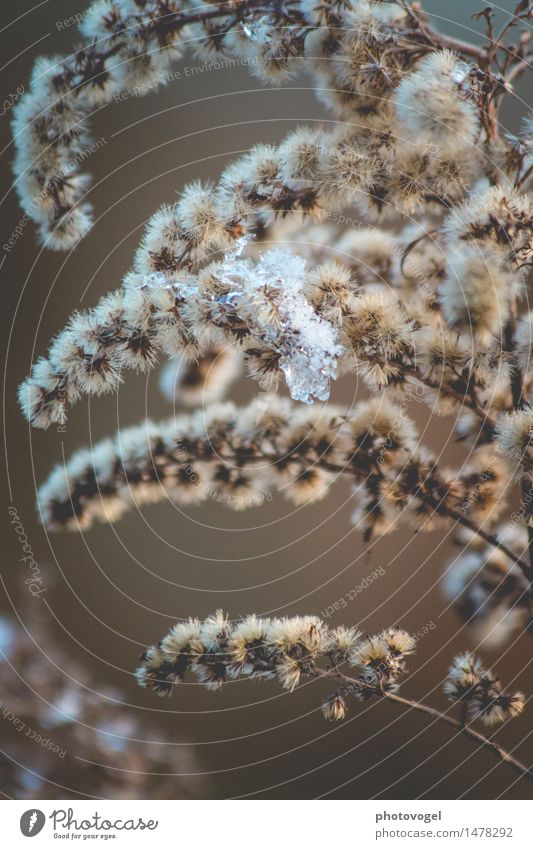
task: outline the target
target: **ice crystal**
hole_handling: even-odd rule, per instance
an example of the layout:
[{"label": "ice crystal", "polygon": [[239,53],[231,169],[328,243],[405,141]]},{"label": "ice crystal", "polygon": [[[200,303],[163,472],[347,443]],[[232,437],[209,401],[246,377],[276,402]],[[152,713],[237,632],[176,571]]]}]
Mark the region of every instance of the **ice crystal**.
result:
[{"label": "ice crystal", "polygon": [[[306,263],[303,258],[283,249],[273,249],[264,253],[257,262],[241,256],[253,237],[246,235],[236,241],[235,247],[226,254],[215,273],[219,280],[228,286],[228,292],[214,296],[217,304],[228,308],[228,312],[242,314],[253,327],[255,337],[279,355],[279,365],[292,398],[307,404],[329,400],[329,381],[336,378],[337,360],[345,351],[337,340],[337,329],[329,322],[317,314],[305,296]],[[158,272],[145,276],[141,288],[170,288],[178,292],[181,298],[201,298],[199,287],[185,280],[177,287],[175,282],[170,282],[164,273]]]},{"label": "ice crystal", "polygon": [[273,29],[276,23],[267,15],[264,15],[253,21],[246,21],[242,24],[242,28],[246,36],[251,40],[259,44],[263,44],[267,45]]},{"label": "ice crystal", "polygon": [[253,316],[258,338],[280,355],[279,365],[293,399],[309,404],[315,400],[326,401],[329,397],[329,382],[336,377],[337,361],[344,349],[338,344],[336,328],[316,313],[304,294],[306,263],[304,259],[286,250],[274,249],[265,252],[255,264],[249,259],[240,257],[248,241],[245,237],[239,240],[235,249],[226,255],[218,273],[219,278],[230,287],[230,291],[218,299],[238,309],[244,298],[256,307]]},{"label": "ice crystal", "polygon": [[166,288],[170,288],[172,284],[170,284],[166,275],[162,272],[154,272],[145,276],[141,285],[141,288],[157,289]]}]

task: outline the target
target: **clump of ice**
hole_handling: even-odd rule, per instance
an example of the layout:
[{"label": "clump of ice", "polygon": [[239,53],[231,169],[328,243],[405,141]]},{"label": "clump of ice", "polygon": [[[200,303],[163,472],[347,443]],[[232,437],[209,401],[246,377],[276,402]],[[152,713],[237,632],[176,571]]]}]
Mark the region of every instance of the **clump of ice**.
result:
[{"label": "clump of ice", "polygon": [[198,286],[194,282],[194,277],[184,272],[180,277],[179,285],[175,280],[169,280],[169,277],[163,272],[153,272],[144,276],[139,288],[144,289],[169,289],[179,293],[182,297],[197,296],[199,292]]},{"label": "clump of ice", "polygon": [[[284,249],[272,249],[264,253],[257,262],[241,257],[252,236],[246,235],[237,240],[234,248],[226,253],[216,272],[218,279],[229,287],[227,293],[216,296],[217,303],[227,305],[237,311],[245,310],[248,320],[253,323],[253,335],[279,355],[279,365],[293,399],[309,404],[316,400],[325,401],[329,398],[331,380],[336,378],[338,358],[344,353],[344,349],[338,342],[338,334],[335,326],[317,314],[305,295],[306,263],[304,259]],[[164,273],[158,272],[146,276],[142,285],[149,288],[173,288],[186,298],[201,296],[198,287],[185,280],[178,285],[174,282],[170,283]]]},{"label": "clump of ice", "polygon": [[288,250],[272,249],[264,253],[256,263],[240,257],[248,241],[247,236],[239,240],[235,249],[226,255],[218,273],[221,280],[231,287],[223,299],[238,308],[239,302],[255,292],[264,296],[257,304],[255,335],[280,355],[279,363],[292,398],[305,403],[311,403],[315,400],[325,401],[329,398],[330,380],[336,378],[338,358],[344,351],[337,338],[337,329],[329,322],[317,315],[304,293],[306,274],[306,261]]},{"label": "clump of ice", "polygon": [[169,288],[170,285],[167,276],[162,272],[154,272],[144,276],[141,288],[158,289],[165,288]]},{"label": "clump of ice", "polygon": [[242,28],[245,34],[250,40],[262,45],[268,45],[274,23],[271,17],[266,14],[251,22],[242,22]]}]

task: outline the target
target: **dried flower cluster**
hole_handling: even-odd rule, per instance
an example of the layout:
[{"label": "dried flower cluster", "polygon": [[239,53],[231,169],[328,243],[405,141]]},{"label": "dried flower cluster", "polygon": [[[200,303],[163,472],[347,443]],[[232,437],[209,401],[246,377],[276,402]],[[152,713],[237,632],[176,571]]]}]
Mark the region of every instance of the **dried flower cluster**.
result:
[{"label": "dried flower cluster", "polygon": [[[250,616],[236,624],[231,623],[220,610],[204,621],[194,620],[177,624],[157,646],[150,647],[143,656],[137,675],[140,685],[149,687],[161,695],[169,694],[190,670],[210,689],[218,689],[227,679],[241,676],[270,678],[275,676],[282,687],[290,691],[297,687],[302,676],[319,674],[318,663],[328,658],[335,667],[347,663],[360,669],[354,695],[363,700],[381,691],[392,691],[397,688],[399,679],[405,671],[405,659],[414,649],[416,641],[403,630],[392,628],[364,640],[355,628],[338,627],[330,630],[318,617],[302,617],[269,619]],[[341,715],[328,716],[329,699],[325,702],[324,713],[329,718],[343,719]]]},{"label": "dried flower cluster", "polygon": [[463,703],[472,719],[480,719],[486,725],[490,726],[516,716],[522,712],[525,700],[521,692],[508,693],[504,691],[500,681],[492,671],[485,669],[479,659],[470,653],[466,653],[456,657],[450,669],[444,686],[444,690],[452,701]]},{"label": "dried flower cluster", "polygon": [[369,535],[393,528],[400,521],[426,530],[457,513],[466,500],[472,501],[471,519],[493,518],[505,504],[502,491],[506,483],[506,465],[492,466],[483,447],[474,452],[470,463],[461,469],[440,471],[430,451],[417,451],[415,424],[406,416],[398,423],[396,407],[380,399],[359,403],[354,409],[303,407],[274,395],[265,395],[242,409],[228,402],[157,424],[146,421],[135,427],[120,430],[113,440],[105,440],[75,453],[65,464],[58,465],[38,492],[40,514],[46,527],[88,527],[94,519],[112,521],[134,506],[171,497],[180,505],[199,503],[213,497],[230,508],[239,510],[263,504],[267,490],[278,492],[298,506],[324,497],[333,483],[343,475],[353,482],[356,506],[353,521]]},{"label": "dried flower cluster", "polygon": [[[533,121],[524,118],[517,136],[502,131],[498,109],[532,59],[529,32],[518,27],[533,16],[530,2],[521,0],[498,36],[489,7],[479,14],[486,24],[486,40],[478,47],[436,32],[417,3],[318,0],[235,0],[198,7],[173,0],[107,0],[92,6],[81,27],[84,43],[73,56],[38,63],[30,89],[15,109],[16,181],[23,204],[38,223],[47,246],[70,249],[91,227],[86,178],[79,170],[88,142],[86,122],[92,110],[126,88],[142,94],[169,80],[168,68],[187,42],[201,55],[245,59],[262,81],[279,84],[301,69],[309,72],[332,119],[324,127],[293,129],[279,145],[259,144],[225,169],[216,183],[186,185],[177,203],[162,208],[151,218],[124,284],[87,311],[74,314],[20,388],[20,407],[35,428],[64,422],[68,409],[83,396],[117,391],[127,369],[146,372],[168,358],[161,380],[165,395],[204,406],[201,411],[158,424],[145,422],[70,458],[39,490],[39,507],[46,526],[88,525],[94,517],[116,520],[131,504],[170,496],[180,503],[200,502],[213,493],[234,509],[260,504],[266,488],[281,491],[297,505],[323,496],[338,475],[348,475],[354,485],[354,522],[367,537],[391,531],[400,520],[425,531],[440,523],[461,524],[463,550],[448,570],[446,590],[481,636],[494,643],[521,627],[533,634],[533,407],[531,403],[533,315],[528,309],[527,286],[533,259]],[[266,621],[250,618],[235,627],[220,616],[179,625],[158,648],[149,649],[140,680],[165,690],[189,668],[211,686],[237,674],[275,674],[290,690],[321,656],[338,654],[337,637],[314,618]],[[359,658],[358,693],[391,697],[412,645],[402,631],[388,631],[360,646],[351,630],[344,633],[343,660]],[[446,690],[465,704],[468,715],[489,723],[518,713],[523,699],[505,694],[496,678],[473,658],[457,659]],[[453,416],[453,435],[469,452],[461,468],[448,469],[421,443],[408,410],[422,400],[433,414]],[[240,409],[220,402],[242,365],[269,392],[283,379],[294,402],[270,398]],[[317,406],[329,398],[331,382],[344,375],[362,376],[374,397],[348,410]],[[342,718],[345,694],[340,690],[326,702],[325,715]],[[503,512],[516,484],[522,496],[511,527]]]},{"label": "dried flower cluster", "polygon": [[204,621],[194,620],[176,624],[159,645],[148,649],[137,675],[142,686],[149,686],[160,694],[171,693],[173,684],[181,681],[189,669],[210,689],[218,689],[226,679],[241,676],[276,676],[284,689],[292,690],[297,686],[302,675],[309,674],[318,659],[331,652],[346,658],[360,635],[354,630],[329,631],[317,617],[297,617],[293,619],[263,619],[252,616],[233,626],[220,610]]},{"label": "dried flower cluster", "polygon": [[[174,0],[104,0],[92,4],[79,28],[84,42],[72,56],[40,60],[36,65],[29,90],[16,109],[13,131],[17,145],[16,175],[21,202],[38,223],[49,247],[69,249],[91,226],[91,209],[86,197],[87,177],[79,172],[89,143],[86,123],[92,112],[126,89],[144,94],[169,81],[169,66],[179,58],[186,43],[202,55],[254,60],[249,65],[262,80],[275,85],[303,68],[315,78],[319,95],[327,108],[343,119],[363,118],[361,130],[319,136],[305,130],[295,134],[279,151],[263,145],[227,171],[204,212],[201,203],[205,190],[191,187],[184,195],[176,243],[167,249],[167,260],[182,241],[184,257],[235,234],[253,209],[282,212],[297,208],[309,211],[320,201],[338,202],[356,191],[368,193],[362,204],[378,213],[414,212],[418,206],[456,203],[479,177],[520,167],[528,154],[517,141],[495,139],[495,108],[505,88],[505,77],[490,68],[496,51],[484,51],[435,33],[419,9],[402,2],[353,2],[292,0],[281,6],[262,0],[227,2],[200,8],[191,3]],[[505,56],[507,75],[514,75],[528,43],[524,38],[512,57]],[[518,20],[528,16],[528,3],[521,1],[515,11]],[[440,157],[427,153],[427,143],[437,143]],[[491,149],[483,156],[483,135]]]},{"label": "dried flower cluster", "polygon": [[[373,698],[383,698],[405,705],[462,731],[509,763],[523,776],[533,780],[533,770],[518,762],[497,744],[465,724],[466,714],[458,721],[423,704],[398,696],[399,683],[406,670],[406,660],[415,650],[416,638],[396,627],[387,629],[376,635],[364,637],[354,628],[338,627],[331,629],[318,617],[262,618],[253,615],[233,624],[220,610],[203,621],[192,619],[176,624],[162,640],[143,654],[137,676],[141,686],[148,687],[161,696],[169,695],[188,673],[194,674],[208,689],[217,690],[227,681],[242,676],[267,679],[274,677],[285,690],[293,691],[304,677],[336,682],[338,688],[322,701],[322,713],[327,720],[338,721],[345,718],[349,697],[363,701]],[[444,683],[444,691],[452,701],[460,702],[471,720],[480,719],[486,726],[504,722],[521,714],[525,700],[521,692],[505,692],[497,677],[471,653],[455,657]],[[340,670],[346,666],[356,667],[355,677],[349,677]]]}]

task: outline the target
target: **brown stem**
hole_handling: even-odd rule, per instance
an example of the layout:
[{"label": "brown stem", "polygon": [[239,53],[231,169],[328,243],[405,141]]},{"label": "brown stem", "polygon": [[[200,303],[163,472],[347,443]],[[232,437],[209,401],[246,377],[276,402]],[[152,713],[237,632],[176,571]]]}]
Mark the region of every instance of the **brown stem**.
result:
[{"label": "brown stem", "polygon": [[[517,308],[515,298],[511,304],[511,317],[507,324],[505,331],[505,347],[511,358],[510,383],[514,410],[522,409],[524,402],[524,376],[516,352],[516,343],[515,339]],[[523,477],[521,485],[522,503],[522,510],[528,533],[528,562],[522,570],[529,585],[529,620],[527,628],[528,632],[533,636],[533,530],[527,508],[530,498],[528,487],[528,478]]]},{"label": "brown stem", "polygon": [[519,566],[524,575],[529,578],[529,565],[524,561],[518,558],[516,554],[495,536],[487,532],[463,515],[449,507],[445,507],[444,509],[448,516],[478,535],[485,541],[492,546],[500,550],[515,563]]},{"label": "brown stem", "polygon": [[515,189],[519,189],[526,183],[533,173],[533,163],[527,169],[523,175],[519,177],[515,185]]},{"label": "brown stem", "polygon": [[464,41],[451,36],[436,32],[432,30],[427,30],[433,44],[464,54],[476,59],[481,66],[487,63],[487,52],[483,49]]},{"label": "brown stem", "polygon": [[[163,37],[179,30],[190,24],[206,22],[224,17],[233,17],[233,24],[245,19],[247,12],[253,11],[259,14],[272,12],[272,4],[263,0],[250,0],[236,15],[234,6],[230,3],[225,3],[197,13],[182,11],[153,18],[147,25],[157,34]],[[459,39],[435,31],[425,26],[413,7],[409,7],[411,17],[416,28],[403,33],[409,40],[409,46],[413,46],[411,41],[420,42],[426,48],[445,47],[476,59],[480,65],[486,66],[488,61],[488,52],[484,49]],[[95,47],[82,49],[85,53],[85,59],[91,58],[106,59],[127,44],[128,33],[127,28],[125,38],[116,41],[110,50],[100,52]],[[126,28],[130,19],[135,27],[136,15],[126,19]],[[303,24],[305,20],[298,18],[298,23]]]},{"label": "brown stem", "polygon": [[509,83],[520,76],[524,72],[529,69],[530,69],[533,61],[533,54],[528,54],[527,56],[513,66],[507,75],[505,79],[506,83]]},{"label": "brown stem", "polygon": [[[237,17],[231,3],[223,3],[201,12],[182,11],[165,15],[156,16],[155,9],[148,13],[151,17],[146,24],[146,28],[162,38],[173,33],[178,32],[186,26],[197,23],[206,23],[225,17],[231,17],[233,25],[237,23],[240,17],[245,17],[244,13]],[[75,64],[80,56],[83,64],[88,67],[96,60],[101,62],[113,56],[128,44],[129,39],[138,22],[137,14],[127,16],[124,20],[125,24],[124,37],[114,39],[113,44],[109,49],[102,51],[98,50],[97,45],[84,46],[70,59],[70,64]],[[266,14],[269,10],[268,0],[248,0],[247,9]],[[93,79],[97,79],[104,71],[100,70],[94,77],[85,78],[80,85],[74,87],[71,93],[75,94],[82,91],[85,85]]]},{"label": "brown stem", "polygon": [[426,705],[390,692],[383,692],[382,696],[387,700],[402,705],[446,724],[493,753],[510,766],[522,777],[533,782],[533,768],[522,763],[498,743],[475,730],[467,724],[462,723],[446,714]]},{"label": "brown stem", "polygon": [[[521,777],[533,782],[533,768],[522,763],[493,739],[486,737],[467,724],[463,723],[444,713],[427,705],[391,692],[376,688],[376,695],[386,700],[409,708],[435,720],[446,724],[493,753],[517,772]],[[337,681],[341,681],[347,685],[347,691],[350,692],[350,688],[359,688],[359,682],[355,679],[344,675],[335,670],[325,670],[316,668],[309,673],[312,677],[325,678]]]},{"label": "brown stem", "polygon": [[505,350],[509,356],[511,361],[510,380],[510,385],[512,397],[513,410],[519,410],[523,405],[523,401],[524,379],[520,365],[516,355],[515,344],[515,333],[516,319],[514,315],[506,325],[504,337],[505,345]]},{"label": "brown stem", "polygon": [[[416,497],[441,514],[445,515],[462,525],[477,535],[491,546],[500,550],[514,563],[518,566],[529,581],[530,577],[530,566],[522,560],[506,545],[494,535],[487,532],[473,522],[464,515],[442,502],[437,502],[419,490]],[[277,455],[262,451],[260,457],[252,457],[248,458],[244,456],[217,454],[220,460],[237,464],[246,465],[256,462],[268,461],[274,463],[281,458]],[[336,474],[353,474],[353,468],[349,465],[339,466],[328,462],[322,458],[314,460],[302,454],[292,458],[296,461],[301,460],[308,462],[317,462],[318,467]]]},{"label": "brown stem", "polygon": [[505,49],[505,45],[503,44],[503,40],[512,27],[516,25],[516,20],[514,14],[508,20],[497,35],[492,34],[490,37],[491,45],[489,50],[491,61],[494,57],[499,49]]},{"label": "brown stem", "polygon": [[410,17],[414,29],[404,31],[404,35],[413,39],[420,40],[420,37],[427,44],[432,47],[444,47],[474,58],[482,65],[487,63],[488,54],[486,50],[452,36],[438,32],[427,26],[420,14],[420,10],[418,4],[414,4],[403,2],[402,6]]},{"label": "brown stem", "polygon": [[531,500],[531,480],[523,477],[521,486],[522,498],[522,507],[527,528],[528,536],[528,555],[529,563],[524,573],[529,583],[530,598],[529,609],[529,613],[530,619],[528,625],[528,630],[533,636],[533,529],[530,518],[526,513],[526,506]]},{"label": "brown stem", "polygon": [[440,383],[424,376],[421,373],[416,367],[408,366],[401,368],[402,372],[406,377],[410,377],[418,381],[432,389],[454,399],[463,406],[465,406],[480,418],[483,429],[487,430],[492,437],[496,428],[496,421],[477,404],[475,400],[456,390],[451,385],[444,383]]}]

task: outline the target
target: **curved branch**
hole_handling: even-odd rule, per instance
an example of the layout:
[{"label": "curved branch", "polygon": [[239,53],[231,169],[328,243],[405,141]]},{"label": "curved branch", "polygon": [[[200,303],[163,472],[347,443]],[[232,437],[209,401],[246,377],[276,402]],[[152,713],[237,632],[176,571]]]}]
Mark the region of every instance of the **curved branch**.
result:
[{"label": "curved branch", "polygon": [[[496,741],[483,735],[468,724],[460,721],[430,706],[402,696],[395,692],[376,689],[376,694],[388,701],[408,708],[449,726],[491,752],[517,772],[521,777],[533,782],[533,767],[525,765]],[[325,678],[335,681],[341,681],[347,685],[348,689],[361,686],[358,681],[335,670],[325,670],[317,668],[311,673],[311,677]]]},{"label": "curved branch", "polygon": [[429,706],[401,696],[396,693],[384,692],[382,697],[391,702],[402,705],[448,725],[460,733],[477,743],[482,747],[490,751],[516,771],[521,777],[533,782],[533,768],[524,764],[494,740],[485,736],[467,724],[462,723],[452,717]]},{"label": "curved branch", "polygon": [[[231,622],[220,610],[205,620],[192,619],[175,625],[156,645],[148,647],[141,657],[141,664],[136,673],[139,684],[166,696],[191,673],[209,689],[220,689],[228,679],[242,676],[251,678],[276,677],[284,689],[294,691],[303,677],[334,680],[338,689],[322,703],[323,716],[334,721],[342,720],[346,712],[346,697],[351,696],[362,701],[378,697],[402,705],[448,725],[495,754],[527,780],[533,780],[533,769],[523,764],[497,742],[475,730],[465,720],[479,718],[489,725],[516,717],[523,709],[526,700],[522,693],[505,691],[497,675],[471,653],[456,655],[446,677],[444,690],[461,710],[461,722],[423,703],[400,696],[396,691],[407,669],[406,660],[415,651],[416,639],[399,627],[389,628],[363,639],[356,628],[339,627],[330,629],[322,620],[314,616],[274,619],[249,616],[239,622]],[[341,673],[338,669],[348,663],[358,669],[356,678]],[[326,670],[318,664],[328,661],[332,664]]]}]

